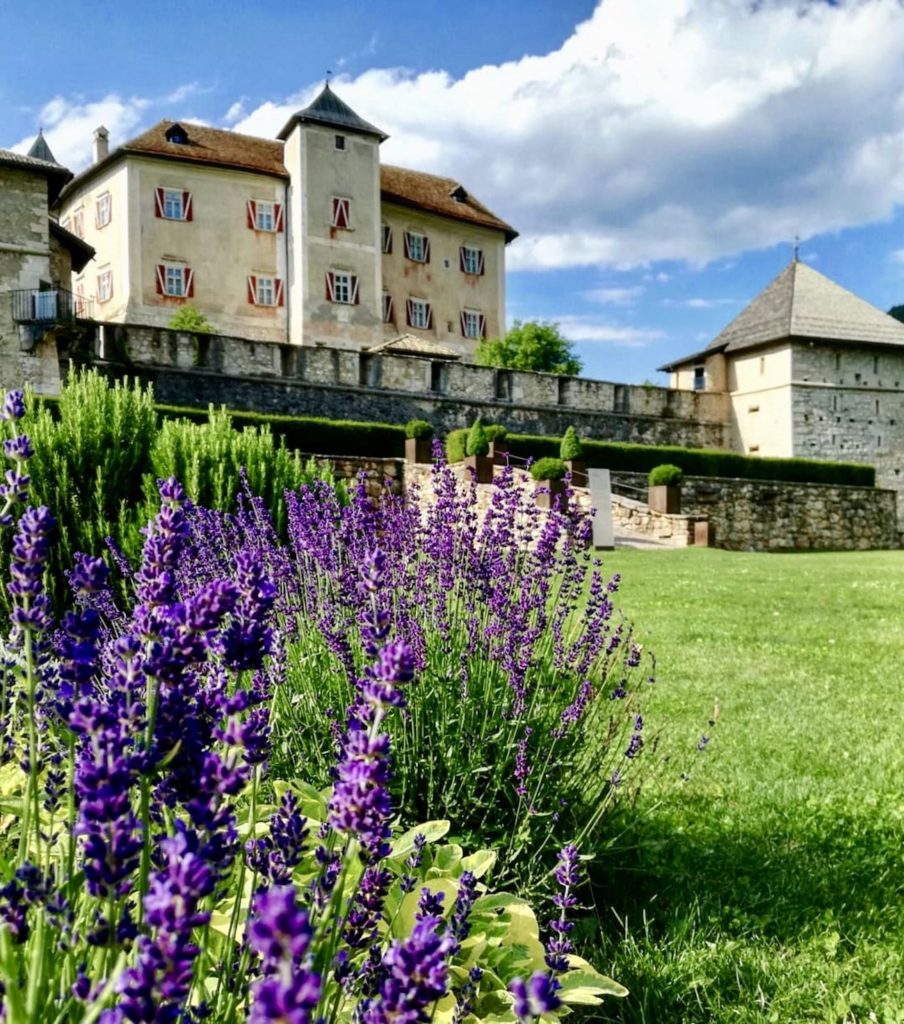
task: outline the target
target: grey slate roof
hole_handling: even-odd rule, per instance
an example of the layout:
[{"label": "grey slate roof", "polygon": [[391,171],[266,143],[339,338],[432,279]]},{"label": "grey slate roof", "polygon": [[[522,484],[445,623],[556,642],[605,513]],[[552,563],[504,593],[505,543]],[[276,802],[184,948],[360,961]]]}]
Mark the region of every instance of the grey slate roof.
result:
[{"label": "grey slate roof", "polygon": [[54,161],[49,161],[30,155],[25,155],[4,149],[0,149],[0,164],[7,166],[19,167],[57,176],[71,177],[71,172]]},{"label": "grey slate roof", "polygon": [[706,350],[683,357],[661,368],[668,370],[721,350],[729,354],[789,338],[812,338],[826,341],[904,346],[904,325],[799,260],[794,260],[716,337]]},{"label": "grey slate roof", "polygon": [[382,141],[389,137],[381,130],[361,117],[332,91],[328,82],[309,106],[295,113],[276,137],[283,140],[287,138],[296,123],[315,123],[356,133],[376,136]]},{"label": "grey slate roof", "polygon": [[53,164],[58,164],[47,142],[43,135],[42,128],[39,132],[28,152],[28,156]]}]

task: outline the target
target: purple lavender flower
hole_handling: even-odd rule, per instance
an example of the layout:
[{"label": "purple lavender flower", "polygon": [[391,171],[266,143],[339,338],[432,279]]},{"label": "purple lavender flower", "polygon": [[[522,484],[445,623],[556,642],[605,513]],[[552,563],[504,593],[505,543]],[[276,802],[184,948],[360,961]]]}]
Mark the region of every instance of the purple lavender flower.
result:
[{"label": "purple lavender flower", "polygon": [[361,842],[364,849],[375,856],[391,835],[389,821],[392,816],[392,803],[388,788],[390,776],[389,761],[389,737],[385,734],[370,735],[359,723],[352,722],[345,738],[342,760],[336,771],[336,779],[329,805],[329,822],[336,831],[355,835]]},{"label": "purple lavender flower", "polygon": [[235,580],[238,594],[230,623],[221,635],[220,644],[226,664],[236,670],[259,668],[263,660],[270,652],[273,636],[273,631],[269,619],[276,595],[276,587],[264,572],[259,555],[246,549],[239,552],[235,560]]},{"label": "purple lavender flower", "polygon": [[471,871],[464,871],[459,879],[459,887],[449,924],[448,932],[455,941],[454,955],[460,950],[461,944],[468,936],[470,932],[470,914],[477,896],[477,879]]},{"label": "purple lavender flower", "polygon": [[12,614],[13,623],[21,629],[45,630],[50,622],[49,600],[43,592],[42,577],[50,543],[50,536],[56,521],[45,506],[27,508],[19,520],[19,528],[13,542],[9,582],[6,587],[16,600],[17,605]]},{"label": "purple lavender flower", "polygon": [[11,390],[6,393],[0,414],[0,420],[5,421],[17,420],[22,418],[25,414],[26,410],[23,391],[19,390]]},{"label": "purple lavender flower", "polygon": [[559,983],[549,975],[542,972],[536,972],[526,983],[520,978],[513,979],[509,985],[509,990],[514,997],[513,1011],[521,1024],[533,1024],[542,1014],[552,1012],[562,1004],[557,994]]},{"label": "purple lavender flower", "polygon": [[270,819],[270,836],[255,840],[249,840],[246,845],[246,855],[251,866],[260,873],[269,885],[284,885],[290,882],[293,869],[301,862],[309,832],[306,820],[299,812],[297,799],[290,791],[286,791],[277,811]]},{"label": "purple lavender flower", "polygon": [[422,920],[434,917],[442,917],[443,913],[443,906],[445,895],[443,891],[439,890],[435,893],[428,887],[424,886],[420,892],[415,916],[416,920]]},{"label": "purple lavender flower", "polygon": [[568,955],[575,951],[569,935],[575,924],[567,919],[568,912],[578,904],[571,890],[580,883],[579,852],[575,844],[568,844],[559,851],[557,864],[553,874],[562,890],[553,896],[552,901],[559,911],[558,916],[550,921],[549,926],[552,934],[546,945],[546,963],[552,973],[560,973],[568,969]]}]

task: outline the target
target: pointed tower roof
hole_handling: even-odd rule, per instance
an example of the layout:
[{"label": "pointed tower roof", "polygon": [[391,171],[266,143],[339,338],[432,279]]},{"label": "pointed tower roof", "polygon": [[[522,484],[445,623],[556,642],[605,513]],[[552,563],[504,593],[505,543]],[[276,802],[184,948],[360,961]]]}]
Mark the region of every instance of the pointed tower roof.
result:
[{"label": "pointed tower roof", "polygon": [[286,140],[297,123],[313,123],[340,129],[344,131],[377,137],[381,142],[388,138],[387,134],[362,118],[334,93],[327,82],[320,93],[309,106],[293,114],[276,138]]},{"label": "pointed tower roof", "polygon": [[706,350],[679,359],[661,368],[668,370],[715,352],[733,353],[773,342],[794,338],[811,338],[826,341],[904,346],[904,325],[796,258],[713,340]]},{"label": "pointed tower roof", "polygon": [[38,134],[27,154],[30,157],[44,161],[53,164],[58,164],[43,135],[43,131],[40,127]]}]

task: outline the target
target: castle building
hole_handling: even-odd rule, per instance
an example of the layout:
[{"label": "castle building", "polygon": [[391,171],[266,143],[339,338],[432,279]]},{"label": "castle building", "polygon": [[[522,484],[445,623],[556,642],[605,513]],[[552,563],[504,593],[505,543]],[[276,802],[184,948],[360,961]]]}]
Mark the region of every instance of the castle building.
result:
[{"label": "castle building", "polygon": [[660,367],[670,373],[670,387],[686,390],[721,392],[728,394],[733,448],[748,454],[864,462],[876,466],[878,486],[904,491],[904,325],[796,258],[704,349]]},{"label": "castle building", "polygon": [[64,188],[58,207],[60,223],[96,248],[97,256],[90,269],[73,277],[75,295],[92,300],[95,320],[166,327],[178,308],[190,302],[205,315],[216,333],[263,341],[366,349],[408,336],[408,344],[456,355],[470,355],[480,338],[504,333],[505,247],[518,234],[454,180],[380,164],[380,145],[388,136],[353,111],[327,85],[309,106],[293,115],[274,141],[194,124],[165,121],[111,151],[105,128],[95,132],[94,163]]}]

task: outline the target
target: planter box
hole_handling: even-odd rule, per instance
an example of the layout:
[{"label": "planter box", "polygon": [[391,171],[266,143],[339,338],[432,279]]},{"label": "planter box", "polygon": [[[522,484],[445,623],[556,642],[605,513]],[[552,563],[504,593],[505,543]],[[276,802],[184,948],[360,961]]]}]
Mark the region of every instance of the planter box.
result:
[{"label": "planter box", "polygon": [[694,524],[694,545],[698,546],[715,547],[715,534],[711,523],[707,520],[697,520]]},{"label": "planter box", "polygon": [[478,455],[476,456],[466,456],[464,460],[464,465],[473,471],[475,475],[477,484],[493,483],[494,478],[494,467],[493,460],[487,455]]},{"label": "planter box", "polygon": [[432,464],[433,460],[432,452],[433,438],[405,438],[405,461],[419,464]]},{"label": "planter box", "polygon": [[572,486],[585,488],[589,485],[586,462],[575,460],[565,460],[566,468],[571,472],[572,480]]},{"label": "planter box", "polygon": [[650,509],[661,513],[674,514],[679,514],[681,509],[680,488],[673,486],[649,486],[648,491],[648,504]]},{"label": "planter box", "polygon": [[491,441],[489,444],[488,458],[492,460],[494,465],[506,465],[509,451],[507,441]]},{"label": "planter box", "polygon": [[567,505],[566,484],[562,479],[538,481],[533,497],[538,508],[549,510],[553,509],[557,500],[559,509],[564,511]]}]

